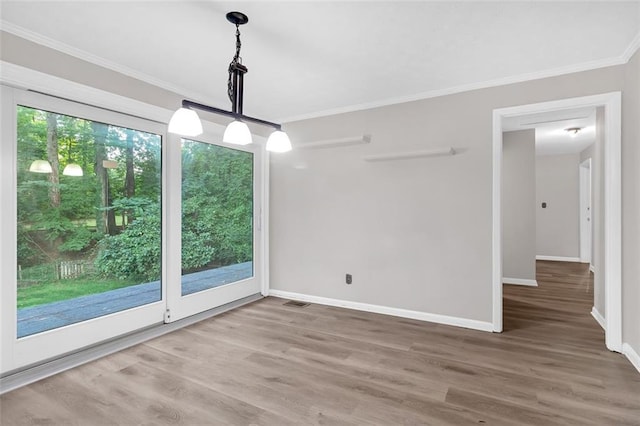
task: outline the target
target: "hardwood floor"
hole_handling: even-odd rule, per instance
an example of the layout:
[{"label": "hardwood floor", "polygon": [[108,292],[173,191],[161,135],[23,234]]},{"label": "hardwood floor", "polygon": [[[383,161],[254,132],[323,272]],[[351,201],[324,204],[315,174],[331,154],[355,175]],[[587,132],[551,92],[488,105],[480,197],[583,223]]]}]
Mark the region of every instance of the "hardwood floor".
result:
[{"label": "hardwood floor", "polygon": [[505,331],[500,335],[363,312],[316,305],[300,308],[284,306],[284,299],[268,298],[0,396],[2,425],[35,424],[154,424],[279,425],[299,424],[389,425],[412,424],[455,425],[640,425],[640,375],[622,355],[606,351],[603,332],[590,315],[593,298],[593,284],[585,265],[538,261],[538,288],[506,285],[504,292]]}]

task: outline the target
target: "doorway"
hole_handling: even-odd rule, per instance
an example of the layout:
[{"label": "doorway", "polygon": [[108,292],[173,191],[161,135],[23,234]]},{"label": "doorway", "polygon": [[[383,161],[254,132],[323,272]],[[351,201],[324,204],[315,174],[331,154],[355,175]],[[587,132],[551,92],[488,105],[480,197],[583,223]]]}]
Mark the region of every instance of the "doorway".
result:
[{"label": "doorway", "polygon": [[621,288],[621,92],[611,93],[496,109],[493,112],[493,183],[492,198],[493,202],[492,245],[493,271],[493,332],[501,332],[503,328],[502,245],[502,218],[501,214],[502,192],[501,186],[502,178],[502,141],[503,119],[514,116],[583,107],[604,107],[604,113],[604,189],[604,256],[603,273],[606,305],[605,332],[605,343],[609,350],[620,352],[622,348],[622,311]]}]

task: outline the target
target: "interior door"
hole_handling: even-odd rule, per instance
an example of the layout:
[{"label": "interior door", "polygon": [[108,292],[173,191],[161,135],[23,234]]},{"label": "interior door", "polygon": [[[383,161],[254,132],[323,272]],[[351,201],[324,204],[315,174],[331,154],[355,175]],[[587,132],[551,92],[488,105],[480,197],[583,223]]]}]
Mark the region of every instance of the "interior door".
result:
[{"label": "interior door", "polygon": [[593,223],[592,219],[591,184],[592,176],[591,159],[589,158],[582,162],[579,167],[579,181],[580,217],[580,259],[582,263],[591,263],[592,259],[592,235]]}]

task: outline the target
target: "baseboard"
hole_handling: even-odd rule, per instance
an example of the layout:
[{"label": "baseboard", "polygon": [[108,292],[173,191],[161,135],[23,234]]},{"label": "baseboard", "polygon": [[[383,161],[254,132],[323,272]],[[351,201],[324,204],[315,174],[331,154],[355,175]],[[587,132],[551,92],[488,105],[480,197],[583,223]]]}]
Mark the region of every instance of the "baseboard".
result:
[{"label": "baseboard", "polygon": [[538,285],[537,280],[533,279],[525,279],[513,278],[503,277],[502,280],[503,284],[509,284],[527,286],[532,286],[537,287]]},{"label": "baseboard", "polygon": [[640,374],[640,355],[627,343],[623,343],[622,348],[622,352],[636,369]]},{"label": "baseboard", "polygon": [[591,272],[595,274],[595,269],[594,265],[590,264],[589,268],[590,272]]},{"label": "baseboard", "polygon": [[595,305],[592,309],[591,314],[601,327],[606,331],[606,325],[605,320],[604,318],[596,308]]},{"label": "baseboard", "polygon": [[493,323],[443,315],[403,309],[384,306],[323,297],[303,294],[285,291],[270,289],[269,296],[277,297],[324,305],[339,307],[388,315],[418,320],[435,323],[491,332],[493,331]]},{"label": "baseboard", "polygon": [[581,262],[581,259],[578,257],[572,257],[556,256],[536,255],[536,260],[556,261],[569,262]]}]

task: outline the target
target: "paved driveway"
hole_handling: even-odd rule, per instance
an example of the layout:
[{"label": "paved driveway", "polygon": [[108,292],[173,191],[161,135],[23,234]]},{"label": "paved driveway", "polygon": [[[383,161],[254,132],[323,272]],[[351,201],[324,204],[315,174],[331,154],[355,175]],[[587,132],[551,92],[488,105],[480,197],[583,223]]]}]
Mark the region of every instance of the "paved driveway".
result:
[{"label": "paved driveway", "polygon": [[[161,290],[160,281],[154,281],[118,289],[37,306],[18,309],[17,338],[87,320],[161,300]],[[253,276],[253,266],[252,261],[189,274],[182,277],[182,296],[249,278]]]}]

